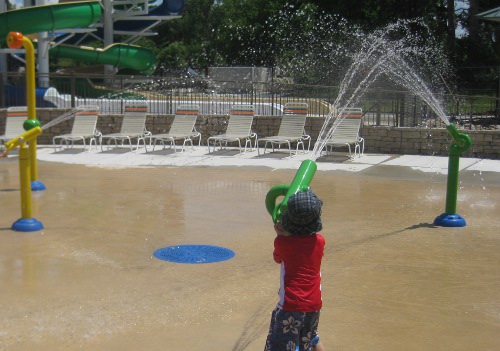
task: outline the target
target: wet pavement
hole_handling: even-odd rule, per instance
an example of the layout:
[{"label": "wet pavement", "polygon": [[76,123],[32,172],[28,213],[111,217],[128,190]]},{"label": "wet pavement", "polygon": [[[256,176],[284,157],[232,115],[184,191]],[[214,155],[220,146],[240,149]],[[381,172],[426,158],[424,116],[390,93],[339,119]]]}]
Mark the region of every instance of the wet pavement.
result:
[{"label": "wet pavement", "polygon": [[[53,148],[41,148],[38,153],[39,180],[47,186],[47,191],[33,193],[33,216],[43,223],[45,230],[23,234],[9,228],[20,216],[18,163],[15,153],[0,161],[0,192],[2,207],[0,224],[0,350],[217,350],[246,351],[262,350],[279,285],[279,267],[272,259],[274,231],[263,201],[271,186],[290,183],[305,155],[291,158],[281,153],[258,156],[256,151],[242,156],[232,149],[208,155],[206,149],[173,154],[168,150],[149,153],[118,150],[85,153],[77,149],[54,153]],[[500,344],[500,238],[499,229],[500,161],[462,158],[457,210],[468,222],[464,228],[442,228],[431,224],[445,209],[447,157],[368,155],[349,163],[342,154],[317,159],[318,169],[310,186],[324,202],[323,223],[327,245],[322,269],[324,305],[319,328],[321,340],[328,350],[496,350]],[[233,259],[212,264],[183,264],[157,260],[152,254],[157,248],[186,244],[204,244],[224,247],[236,252]]]}]

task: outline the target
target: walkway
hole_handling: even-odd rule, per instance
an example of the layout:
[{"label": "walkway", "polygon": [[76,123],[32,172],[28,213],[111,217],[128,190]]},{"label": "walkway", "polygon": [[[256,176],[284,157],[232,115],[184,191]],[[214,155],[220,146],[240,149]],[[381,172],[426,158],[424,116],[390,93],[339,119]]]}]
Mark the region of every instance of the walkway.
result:
[{"label": "walkway", "polygon": [[[230,149],[208,153],[206,147],[175,153],[171,149],[159,150],[146,153],[143,148],[137,152],[132,152],[127,148],[113,148],[109,150],[85,152],[80,148],[68,149],[56,152],[50,146],[41,146],[38,152],[37,158],[42,161],[110,167],[166,166],[175,167],[238,167],[242,166],[267,167],[274,169],[298,169],[302,161],[311,157],[311,153],[290,157],[287,152],[267,153],[259,156],[256,150],[241,154],[235,149]],[[352,162],[340,153],[321,157],[316,160],[319,171],[337,171],[341,172],[397,178],[429,177],[431,175],[446,175],[448,168],[448,157],[438,156],[366,154]],[[460,158],[460,173],[462,177],[474,176],[480,173],[483,177],[490,178],[492,182],[500,184],[500,180],[497,173],[500,173],[500,160],[496,160],[473,158]]]}]

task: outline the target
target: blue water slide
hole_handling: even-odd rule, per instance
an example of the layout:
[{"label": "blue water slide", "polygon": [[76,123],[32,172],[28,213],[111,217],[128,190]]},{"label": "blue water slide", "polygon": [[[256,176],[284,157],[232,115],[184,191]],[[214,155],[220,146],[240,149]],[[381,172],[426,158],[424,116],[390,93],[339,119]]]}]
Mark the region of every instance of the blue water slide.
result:
[{"label": "blue water slide", "polygon": [[[152,8],[149,12],[150,17],[161,16],[168,16],[177,15],[181,12],[184,7],[184,0],[160,0],[161,4]],[[125,20],[114,22],[114,29],[119,30],[136,30],[148,27],[158,20],[154,20],[156,19],[148,20],[146,19],[148,16],[142,16],[146,18],[143,20],[133,20],[129,21]],[[150,7],[152,4],[150,2]]]},{"label": "blue water slide", "polygon": [[[115,21],[113,25],[114,30],[124,31],[139,30],[150,27],[159,21],[155,18],[165,16],[173,16],[180,15],[185,5],[185,0],[151,0],[149,3],[148,15],[140,16],[141,20],[136,19],[134,20],[126,20],[126,19]],[[76,33],[70,38],[65,38],[64,44],[83,44],[86,40],[81,41],[81,38],[87,34],[81,33]],[[96,36],[103,37],[103,29],[102,27],[95,31]],[[90,36],[89,39],[94,40]],[[146,18],[151,17],[151,20]],[[64,36],[60,37],[64,39]]]},{"label": "blue water slide", "polygon": [[[26,91],[24,86],[5,85],[3,88],[5,106],[24,106],[27,104],[25,91]],[[53,103],[46,101],[44,98],[48,88],[35,88],[36,106],[39,107],[57,107]]]}]

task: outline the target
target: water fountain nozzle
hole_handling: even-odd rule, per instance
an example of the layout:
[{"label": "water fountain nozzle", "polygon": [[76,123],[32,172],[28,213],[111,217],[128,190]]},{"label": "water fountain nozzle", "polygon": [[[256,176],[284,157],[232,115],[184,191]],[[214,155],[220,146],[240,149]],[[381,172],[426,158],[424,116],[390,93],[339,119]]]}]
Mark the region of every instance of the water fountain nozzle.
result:
[{"label": "water fountain nozzle", "polygon": [[37,126],[25,132],[10,140],[5,143],[5,154],[7,153],[16,147],[20,146],[22,144],[28,143],[36,139],[36,137],[42,133],[42,129],[38,126]]},{"label": "water fountain nozzle", "polygon": [[[273,222],[276,223],[281,220],[282,215],[287,209],[288,200],[291,196],[300,191],[304,191],[308,190],[313,177],[317,169],[317,166],[315,162],[311,160],[304,160],[296,173],[296,174],[290,185],[284,184],[277,185],[271,188],[266,196],[265,202],[267,211],[272,217]],[[284,196],[283,200],[276,204],[276,199],[281,196]]]},{"label": "water fountain nozzle", "polygon": [[455,124],[451,123],[446,127],[449,133],[453,140],[452,146],[451,144],[450,149],[450,155],[455,155],[457,156],[465,152],[471,148],[472,142],[470,136],[465,133],[459,132]]}]

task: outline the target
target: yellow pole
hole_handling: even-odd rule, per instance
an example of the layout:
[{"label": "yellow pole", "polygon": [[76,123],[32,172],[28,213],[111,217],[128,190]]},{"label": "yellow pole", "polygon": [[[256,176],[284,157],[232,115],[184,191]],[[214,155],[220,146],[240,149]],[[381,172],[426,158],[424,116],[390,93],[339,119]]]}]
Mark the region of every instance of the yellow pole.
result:
[{"label": "yellow pole", "polygon": [[[28,119],[32,120],[36,120],[36,96],[35,73],[35,64],[34,47],[30,39],[23,36],[23,45],[26,51],[26,87],[27,105]],[[36,138],[29,143],[31,171],[30,170],[31,177],[31,181],[38,181],[38,171],[36,154],[37,152],[37,142]]]},{"label": "yellow pole", "polygon": [[19,150],[19,166],[20,182],[21,204],[21,217],[24,219],[28,219],[32,217],[31,189],[30,168],[30,151],[25,143],[21,143]]}]

